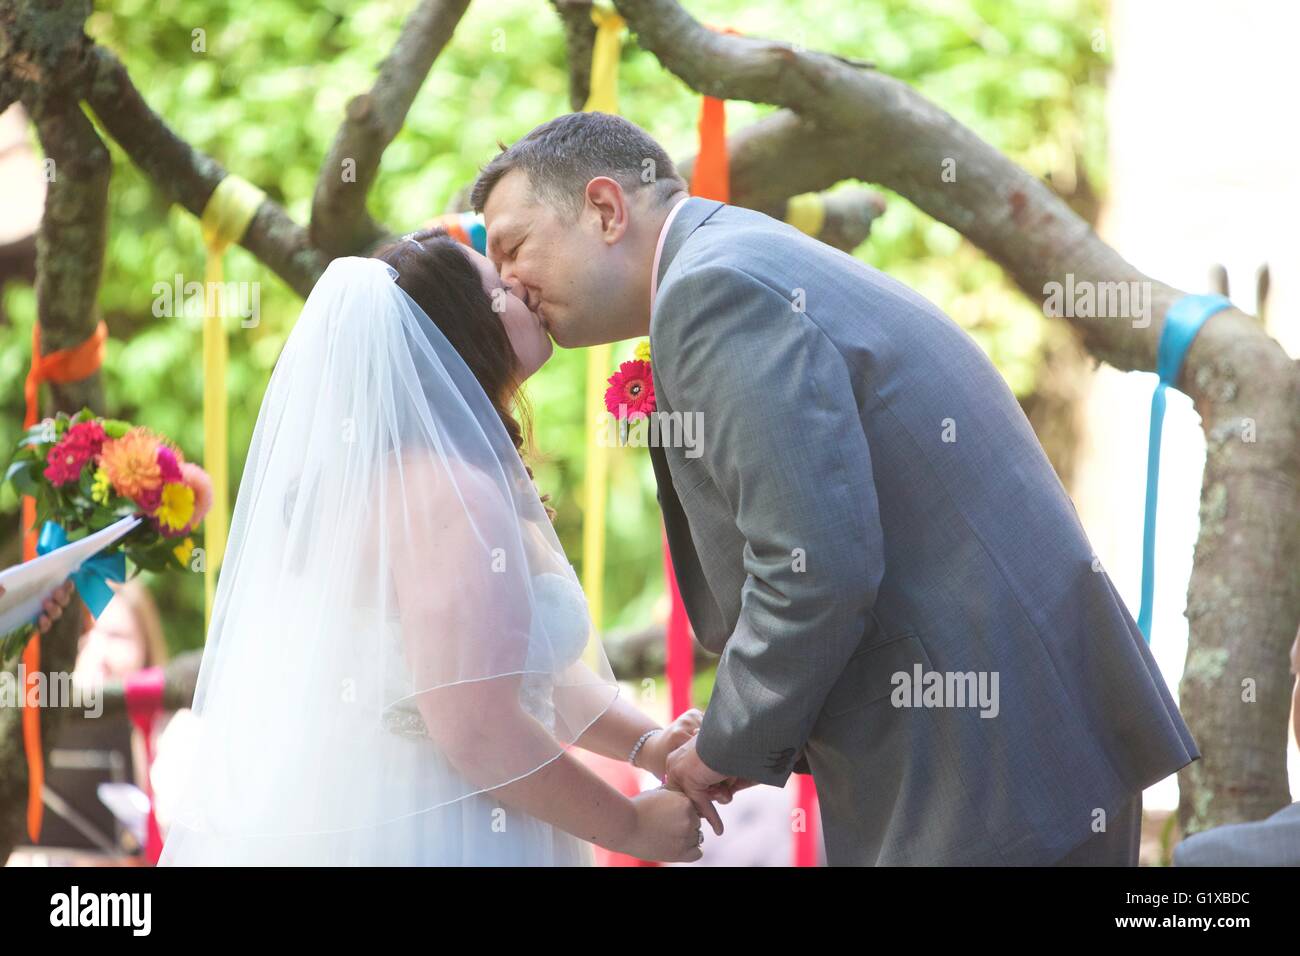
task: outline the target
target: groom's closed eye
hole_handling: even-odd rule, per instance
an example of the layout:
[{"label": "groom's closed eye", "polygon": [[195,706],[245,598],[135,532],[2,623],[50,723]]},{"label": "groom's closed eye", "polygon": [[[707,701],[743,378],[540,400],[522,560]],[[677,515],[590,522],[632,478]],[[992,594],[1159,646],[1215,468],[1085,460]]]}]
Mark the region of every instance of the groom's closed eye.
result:
[{"label": "groom's closed eye", "polygon": [[513,259],[523,241],[507,235],[502,239],[500,231],[489,238],[487,250],[488,257],[499,272],[503,261],[507,259]]}]

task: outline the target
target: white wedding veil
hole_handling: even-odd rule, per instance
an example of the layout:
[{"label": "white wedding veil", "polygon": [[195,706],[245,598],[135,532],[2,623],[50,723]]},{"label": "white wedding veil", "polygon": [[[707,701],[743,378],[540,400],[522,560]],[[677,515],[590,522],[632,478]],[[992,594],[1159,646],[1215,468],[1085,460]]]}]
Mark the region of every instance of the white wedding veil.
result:
[{"label": "white wedding veil", "polygon": [[376,258],[333,259],[312,291],[272,373],[258,416],[236,502],[193,705],[199,729],[174,806],[162,863],[349,862],[376,828],[478,795],[536,772],[561,755],[610,705],[619,691],[569,564],[521,458],[487,394],[436,325],[396,281],[396,270]]}]

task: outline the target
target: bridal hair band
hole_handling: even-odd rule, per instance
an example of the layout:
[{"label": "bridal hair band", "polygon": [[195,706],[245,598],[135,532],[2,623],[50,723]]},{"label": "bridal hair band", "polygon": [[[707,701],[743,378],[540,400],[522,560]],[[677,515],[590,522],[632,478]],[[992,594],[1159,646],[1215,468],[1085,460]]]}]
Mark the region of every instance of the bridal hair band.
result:
[{"label": "bridal hair band", "polygon": [[[391,264],[385,263],[384,264],[392,281],[397,282],[401,274]],[[423,249],[421,242],[414,237],[414,233],[408,233],[401,238],[411,242],[421,249]]]}]

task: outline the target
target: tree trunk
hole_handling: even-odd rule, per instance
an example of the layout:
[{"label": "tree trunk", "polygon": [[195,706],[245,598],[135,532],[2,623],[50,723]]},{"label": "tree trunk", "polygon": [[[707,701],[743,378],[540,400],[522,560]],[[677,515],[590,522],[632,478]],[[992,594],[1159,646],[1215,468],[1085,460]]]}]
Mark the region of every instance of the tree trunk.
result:
[{"label": "tree trunk", "polygon": [[[95,305],[106,238],[106,215],[111,158],[76,101],[50,101],[37,115],[37,128],[47,157],[55,159],[55,180],[49,184],[37,245],[36,292],[43,354],[77,344],[90,336],[99,320]],[[6,859],[15,843],[26,840],[27,771],[21,727],[22,707],[0,708],[0,856]],[[72,673],[83,623],[84,605],[77,598],[41,641],[41,670],[47,673]],[[72,413],[86,406],[102,414],[104,406],[101,376],[98,370],[87,379],[50,386],[53,409]],[[71,715],[66,707],[40,707],[41,745],[45,758],[59,729]],[[4,663],[7,670],[17,666],[16,661]]]}]

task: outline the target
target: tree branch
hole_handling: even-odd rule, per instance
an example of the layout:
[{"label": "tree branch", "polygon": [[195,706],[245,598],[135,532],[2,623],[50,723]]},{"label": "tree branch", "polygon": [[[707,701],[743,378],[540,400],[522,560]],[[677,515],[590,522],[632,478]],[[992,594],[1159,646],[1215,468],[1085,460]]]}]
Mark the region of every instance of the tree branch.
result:
[{"label": "tree branch", "polygon": [[437,56],[450,39],[470,0],[423,0],[406,21],[393,48],[380,67],[379,74],[369,92],[358,95],[347,103],[345,118],[320,171],[313,199],[310,232],[312,243],[331,257],[356,254],[385,237],[389,232],[370,217],[366,207],[367,194],[377,176],[382,154],[403,126],[407,113]]},{"label": "tree branch", "polygon": [[[212,192],[228,173],[218,161],[187,144],[147,105],[116,56],[103,47],[93,49],[94,74],[85,97],[104,126],[132,160],[166,196],[200,218]],[[304,299],[328,262],[328,258],[312,246],[306,230],[296,223],[278,203],[266,198],[252,219],[240,244],[278,275]]]},{"label": "tree branch", "polygon": [[[836,58],[764,40],[716,33],[698,24],[672,0],[622,0],[617,5],[646,47],[670,70],[703,94],[777,104],[793,111],[819,146],[815,153],[831,153],[843,175],[878,183],[899,192],[928,214],[959,231],[999,263],[1032,300],[1042,303],[1048,282],[1063,282],[1066,272],[1085,273],[1093,281],[1151,281],[1153,310],[1161,314],[1181,293],[1138,272],[1100,239],[1054,192],[901,81],[871,70],[857,69]],[[1094,354],[1121,369],[1154,368],[1157,329],[1132,329],[1110,318],[1073,318],[1072,322]]]},{"label": "tree branch", "polygon": [[[43,354],[87,340],[98,324],[97,297],[107,238],[108,187],[111,174],[111,157],[75,98],[62,99],[46,95],[33,98],[33,117],[45,156],[54,161],[55,174],[46,191],[44,211],[37,239],[36,283],[37,316]],[[21,709],[3,706],[0,713],[0,857],[5,857],[22,832],[28,776],[20,727]],[[48,673],[72,672],[83,620],[83,606],[78,598],[41,640],[41,670]],[[79,381],[49,383],[53,409],[72,413],[85,406],[103,414],[104,396],[101,372],[97,370]],[[65,708],[40,707],[41,749],[45,757],[69,712]]]},{"label": "tree branch", "polygon": [[[790,197],[804,193],[822,192],[845,179],[853,178],[854,150],[851,138],[823,135],[814,124],[787,110],[781,110],[729,134],[727,143],[732,203],[763,212],[779,220],[785,220]],[[872,222],[885,212],[884,197],[863,188],[823,195],[827,217],[818,238],[843,251],[852,251],[868,237]],[[692,174],[695,156],[676,164],[680,173],[688,182]],[[818,144],[816,149],[809,149],[811,141]]]},{"label": "tree branch", "polygon": [[[60,103],[47,101],[44,112],[34,117],[45,158],[53,160],[54,178],[47,188],[44,210],[38,234],[35,291],[43,354],[73,346],[91,337],[98,323],[97,299],[107,239],[108,186],[111,174],[111,157],[76,100]],[[50,383],[56,409],[74,411],[85,405],[102,409],[103,395],[99,372],[86,379],[69,383]]]},{"label": "tree branch", "polygon": [[569,70],[570,96],[570,108],[574,111],[582,110],[590,94],[591,60],[596,29],[591,17],[592,0],[550,0],[564,27],[566,46],[566,57]]}]

